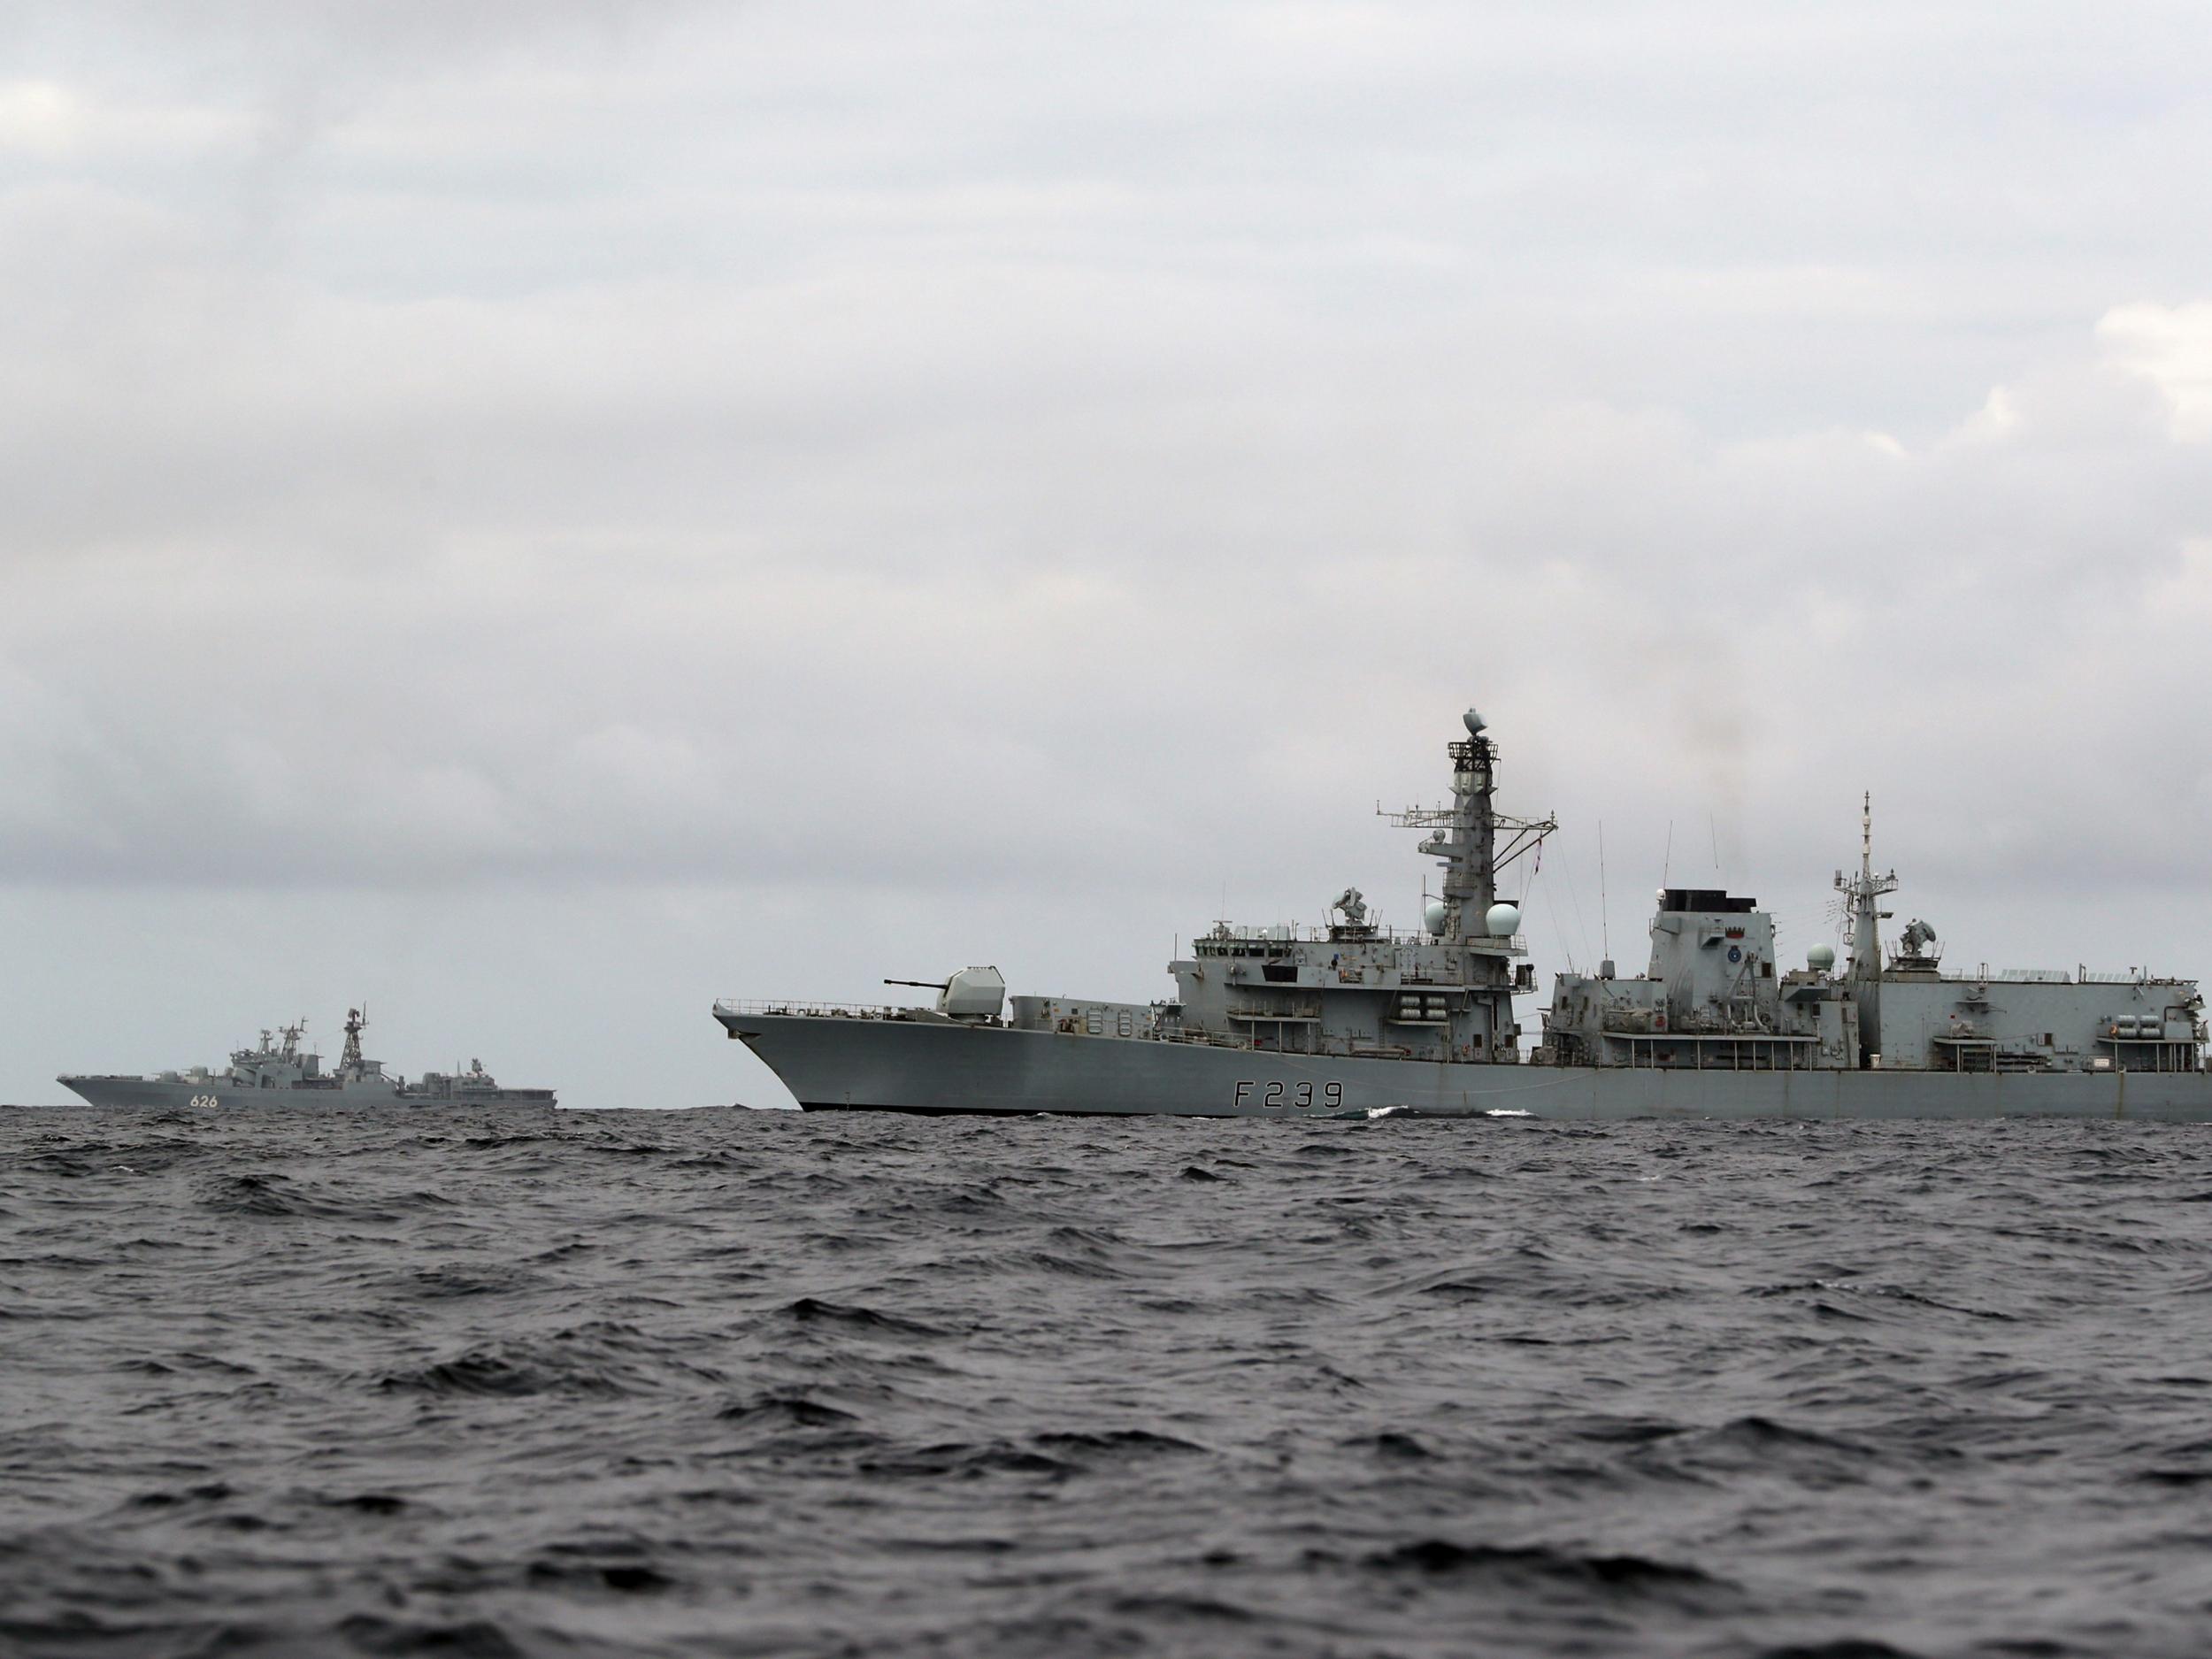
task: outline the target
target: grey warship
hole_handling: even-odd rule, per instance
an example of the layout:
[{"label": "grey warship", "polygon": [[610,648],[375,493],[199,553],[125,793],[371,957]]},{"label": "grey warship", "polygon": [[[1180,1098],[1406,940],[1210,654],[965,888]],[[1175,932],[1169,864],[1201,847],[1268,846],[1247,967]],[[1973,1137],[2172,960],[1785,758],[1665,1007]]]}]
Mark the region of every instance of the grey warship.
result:
[{"label": "grey warship", "polygon": [[319,1055],[302,1048],[305,1020],[260,1032],[258,1046],[234,1050],[227,1067],[219,1071],[202,1066],[150,1075],[64,1074],[56,1080],[96,1106],[206,1110],[255,1106],[326,1108],[499,1105],[555,1106],[553,1089],[501,1087],[477,1060],[451,1073],[426,1071],[411,1083],[362,1054],[360,1039],[367,1017],[358,1009],[348,1010],[342,1056],[335,1071],[325,1071]]},{"label": "grey warship", "polygon": [[968,967],[942,982],[933,1007],[878,1007],[723,1000],[713,1018],[769,1065],[806,1110],[1288,1117],[1415,1115],[1597,1119],[1650,1118],[1975,1118],[2023,1116],[2212,1121],[2202,1000],[2195,981],[2136,972],[1944,971],[1932,927],[1914,918],[1886,958],[1878,928],[1899,879],[1873,866],[1870,803],[1863,803],[1859,870],[1834,879],[1851,921],[1848,963],[1816,945],[1801,969],[1778,962],[1771,915],[1725,889],[1663,887],[1650,926],[1651,956],[1643,975],[1560,973],[1527,1056],[1514,1002],[1537,992],[1516,905],[1500,901],[1500,874],[1540,845],[1555,821],[1507,817],[1494,807],[1498,749],[1474,710],[1449,745],[1450,803],[1386,815],[1424,833],[1418,850],[1441,862],[1441,890],[1414,932],[1379,926],[1356,888],[1341,893],[1323,928],[1215,926],[1169,966],[1179,995],[1152,1004],[1007,994],[996,968]]}]

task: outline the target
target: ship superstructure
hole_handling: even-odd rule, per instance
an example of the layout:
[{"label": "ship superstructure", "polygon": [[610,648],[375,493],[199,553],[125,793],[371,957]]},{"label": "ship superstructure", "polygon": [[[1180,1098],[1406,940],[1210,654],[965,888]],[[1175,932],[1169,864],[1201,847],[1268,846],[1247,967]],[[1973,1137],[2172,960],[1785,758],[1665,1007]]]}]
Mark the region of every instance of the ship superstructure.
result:
[{"label": "ship superstructure", "polygon": [[228,1066],[219,1071],[202,1066],[145,1075],[65,1074],[56,1079],[93,1104],[106,1106],[218,1108],[243,1105],[350,1106],[442,1104],[556,1104],[553,1089],[503,1087],[476,1061],[452,1072],[425,1071],[411,1084],[403,1076],[386,1072],[382,1062],[364,1056],[359,1038],[367,1023],[363,1010],[349,1009],[341,1061],[335,1071],[325,1071],[320,1055],[303,1046],[305,1020],[260,1031],[258,1044],[233,1051]]},{"label": "ship superstructure", "polygon": [[1664,888],[1651,926],[1651,956],[1644,976],[1616,979],[1607,963],[1595,976],[1560,973],[1535,1060],[1557,1065],[1705,1071],[1824,1070],[1958,1074],[2198,1073],[2203,1071],[2204,1003],[2196,981],[2134,971],[2120,973],[2020,969],[1943,973],[1934,928],[1918,918],[1908,921],[1894,951],[1883,959],[1878,902],[1900,887],[1895,872],[1874,872],[1870,802],[1863,802],[1861,866],[1855,875],[1837,872],[1833,885],[1847,904],[1852,949],[1845,972],[1836,974],[1834,949],[1815,944],[1803,969],[1778,970],[1772,918],[1752,899],[1712,890]]},{"label": "ship superstructure", "polygon": [[[1180,995],[1174,1003],[1144,1010],[1145,1023],[1156,1033],[1293,1054],[1464,1063],[1517,1060],[1520,1032],[1511,1000],[1536,989],[1516,905],[1498,902],[1500,872],[1538,846],[1556,823],[1503,817],[1494,805],[1496,752],[1479,713],[1469,711],[1466,738],[1450,744],[1452,796],[1448,805],[1385,814],[1396,825],[1426,831],[1419,849],[1441,862],[1441,896],[1426,903],[1420,930],[1392,930],[1376,923],[1359,888],[1347,888],[1332,902],[1327,926],[1304,930],[1288,925],[1240,929],[1222,922],[1193,941],[1190,956],[1169,964]],[[1087,1032],[1089,1006],[1018,996],[1012,1005],[1017,1027],[1053,1028],[1080,1017]]]},{"label": "ship superstructure", "polygon": [[1497,749],[1472,710],[1449,749],[1450,802],[1386,815],[1425,833],[1419,850],[1442,864],[1441,888],[1414,932],[1382,927],[1356,887],[1340,893],[1323,927],[1213,926],[1170,966],[1179,995],[1146,1003],[1006,994],[997,969],[973,966],[949,978],[932,1008],[862,1007],[755,1001],[718,1002],[714,1018],[775,1070],[804,1108],[896,1110],[1286,1115],[1393,1111],[1615,1118],[1644,1116],[2139,1116],[2212,1120],[2212,1074],[2204,1071],[2202,1002],[2194,981],[2147,975],[1942,973],[1932,927],[1914,919],[1886,964],[1880,956],[1880,903],[1899,884],[1871,864],[1870,803],[1863,803],[1860,870],[1835,878],[1852,919],[1852,956],[1839,974],[1832,948],[1816,946],[1801,969],[1779,962],[1771,916],[1725,889],[1666,887],[1660,894],[1645,974],[1559,974],[1538,1045],[1525,1061],[1512,1000],[1536,989],[1516,905],[1500,899],[1500,873],[1539,846],[1555,821],[1505,817],[1494,806]]}]

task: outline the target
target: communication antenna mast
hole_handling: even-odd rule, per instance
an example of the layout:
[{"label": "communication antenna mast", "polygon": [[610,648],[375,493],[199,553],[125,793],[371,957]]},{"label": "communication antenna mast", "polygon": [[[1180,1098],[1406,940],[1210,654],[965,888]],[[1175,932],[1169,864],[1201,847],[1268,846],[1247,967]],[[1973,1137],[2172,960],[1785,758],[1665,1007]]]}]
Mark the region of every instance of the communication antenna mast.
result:
[{"label": "communication antenna mast", "polygon": [[1598,835],[1601,872],[1601,954],[1605,958],[1610,959],[1609,941],[1609,912],[1607,897],[1603,827],[1601,818],[1598,824]]},{"label": "communication antenna mast", "polygon": [[1850,978],[1856,984],[1860,1010],[1860,1033],[1863,1066],[1870,1063],[1870,1056],[1881,1051],[1879,920],[1889,918],[1890,912],[1878,910],[1878,901],[1901,885],[1893,870],[1878,876],[1871,864],[1870,790],[1863,795],[1862,867],[1855,876],[1847,878],[1841,870],[1835,874],[1835,888],[1849,908],[1852,923]]}]

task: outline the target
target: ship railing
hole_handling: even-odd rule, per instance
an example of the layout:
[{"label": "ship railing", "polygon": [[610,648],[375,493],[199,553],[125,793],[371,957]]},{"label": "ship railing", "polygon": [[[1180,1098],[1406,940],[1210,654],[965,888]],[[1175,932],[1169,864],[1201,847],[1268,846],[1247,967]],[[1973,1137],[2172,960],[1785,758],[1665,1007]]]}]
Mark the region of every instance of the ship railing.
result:
[{"label": "ship railing", "polygon": [[2130,970],[2123,972],[2091,971],[2082,967],[2078,973],[2078,982],[2082,984],[2136,985],[2148,983],[2151,977],[2147,971]]},{"label": "ship railing", "polygon": [[1276,1003],[1247,1001],[1231,1003],[1225,1010],[1229,1018],[1234,1020],[1268,1022],[1316,1022],[1322,1017],[1319,999],[1302,999]]},{"label": "ship railing", "polygon": [[1248,1049],[1254,1046],[1249,1040],[1232,1034],[1202,1031],[1176,1030],[1149,1033],[1151,1040],[1192,1046],[1242,1049]]},{"label": "ship railing", "polygon": [[718,1014],[884,1019],[910,1015],[911,1009],[885,1004],[858,1004],[775,999],[717,998],[713,1010]]},{"label": "ship railing", "polygon": [[[1437,946],[1453,943],[1425,932],[1376,926],[1368,931],[1342,938],[1329,927],[1289,926],[1245,927],[1232,925],[1228,933],[1200,934],[1193,942],[1199,954],[1210,954],[1205,947],[1337,943],[1341,945],[1376,944],[1396,946]],[[1463,941],[1472,950],[1527,953],[1527,935],[1517,933],[1509,936],[1480,936]]]},{"label": "ship railing", "polygon": [[[1228,924],[1226,933],[1210,932],[1196,936],[1194,944],[1279,945],[1295,943],[1332,943],[1333,932],[1329,926],[1287,924],[1256,925]],[[1404,944],[1422,942],[1427,936],[1415,930],[1400,930],[1375,924],[1338,942]]]}]

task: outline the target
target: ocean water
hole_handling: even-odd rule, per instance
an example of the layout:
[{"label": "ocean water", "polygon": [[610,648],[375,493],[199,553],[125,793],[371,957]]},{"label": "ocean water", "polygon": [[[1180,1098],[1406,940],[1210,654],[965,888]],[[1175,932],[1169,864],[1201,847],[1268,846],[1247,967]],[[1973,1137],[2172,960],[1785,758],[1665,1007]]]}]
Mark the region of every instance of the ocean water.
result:
[{"label": "ocean water", "polygon": [[180,1117],[81,1110],[0,1110],[0,1652],[65,1655],[2126,1655],[2212,1652],[2212,1131],[2114,1124],[1556,1125],[1525,1121],[1327,1123],[954,1119],[718,1112]]}]

